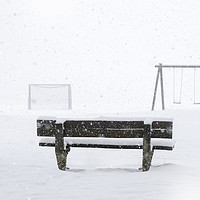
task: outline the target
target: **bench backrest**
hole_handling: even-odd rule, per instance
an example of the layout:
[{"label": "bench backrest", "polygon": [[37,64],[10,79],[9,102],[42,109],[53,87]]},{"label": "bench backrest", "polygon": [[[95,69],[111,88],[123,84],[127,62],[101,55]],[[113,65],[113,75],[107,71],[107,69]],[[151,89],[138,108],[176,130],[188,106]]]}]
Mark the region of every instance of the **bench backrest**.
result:
[{"label": "bench backrest", "polygon": [[[115,121],[95,120],[66,120],[63,124],[63,137],[96,137],[119,138],[142,138],[144,133],[144,125],[145,127],[144,121]],[[172,139],[172,121],[154,121],[150,124],[151,130],[151,138],[167,138]],[[42,136],[55,137],[55,133],[56,129],[55,128],[56,120],[43,120],[39,119],[37,122],[37,135]]]}]

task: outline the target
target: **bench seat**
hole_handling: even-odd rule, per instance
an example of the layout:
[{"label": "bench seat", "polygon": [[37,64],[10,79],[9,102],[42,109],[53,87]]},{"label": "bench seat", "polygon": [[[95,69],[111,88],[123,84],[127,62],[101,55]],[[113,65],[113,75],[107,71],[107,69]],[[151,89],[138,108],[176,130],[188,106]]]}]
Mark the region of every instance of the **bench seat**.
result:
[{"label": "bench seat", "polygon": [[[105,148],[124,149],[143,149],[143,139],[141,138],[93,138],[89,138],[85,137],[81,138],[75,137],[66,137],[65,136],[64,141],[65,146],[73,147],[98,148]],[[164,139],[152,138],[151,141],[151,146],[153,149],[162,150],[173,150],[176,141],[173,139]],[[39,146],[45,146],[54,147],[55,145],[55,138],[50,137],[47,137],[40,139]]]}]

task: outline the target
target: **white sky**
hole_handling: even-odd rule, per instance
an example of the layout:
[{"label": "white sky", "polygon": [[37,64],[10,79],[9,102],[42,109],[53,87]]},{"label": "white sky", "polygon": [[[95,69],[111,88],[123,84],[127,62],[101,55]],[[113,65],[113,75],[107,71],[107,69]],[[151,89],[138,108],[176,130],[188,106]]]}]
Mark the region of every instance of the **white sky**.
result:
[{"label": "white sky", "polygon": [[88,109],[95,111],[133,111],[137,109],[150,110],[156,73],[155,65],[161,62],[165,64],[200,64],[200,0],[176,0],[151,0],[147,1],[119,0],[84,0],[80,1],[76,0],[1,0],[0,5],[0,67],[1,71],[0,84],[0,105],[14,105],[27,104],[28,83],[71,83],[73,95],[73,108]]}]

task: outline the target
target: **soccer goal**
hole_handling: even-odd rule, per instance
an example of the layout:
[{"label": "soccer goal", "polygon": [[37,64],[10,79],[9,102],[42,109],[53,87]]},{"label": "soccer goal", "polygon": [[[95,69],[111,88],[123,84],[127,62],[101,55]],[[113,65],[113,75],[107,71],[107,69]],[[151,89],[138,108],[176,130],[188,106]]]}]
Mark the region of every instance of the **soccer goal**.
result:
[{"label": "soccer goal", "polygon": [[72,109],[72,98],[71,85],[69,84],[29,84],[29,89],[28,104],[28,108],[31,110],[65,110]]}]

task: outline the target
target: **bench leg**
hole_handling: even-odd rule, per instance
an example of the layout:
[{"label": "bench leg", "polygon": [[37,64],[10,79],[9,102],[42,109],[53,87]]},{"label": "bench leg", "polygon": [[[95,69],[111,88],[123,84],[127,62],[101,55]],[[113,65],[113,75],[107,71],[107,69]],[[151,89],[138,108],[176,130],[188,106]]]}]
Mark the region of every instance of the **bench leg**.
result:
[{"label": "bench leg", "polygon": [[61,170],[65,171],[66,170],[67,156],[67,155],[70,150],[65,150],[61,152],[56,152],[56,156],[58,168]]},{"label": "bench leg", "polygon": [[145,129],[143,137],[143,157],[142,170],[144,171],[148,171],[151,165],[151,163],[154,151],[153,148],[151,151],[151,140],[150,129],[150,125],[145,125]]},{"label": "bench leg", "polygon": [[55,127],[55,151],[57,162],[58,168],[61,170],[65,171],[66,169],[66,165],[67,155],[70,150],[70,147],[69,147],[65,149],[64,146],[63,129],[62,124],[56,124]]}]

